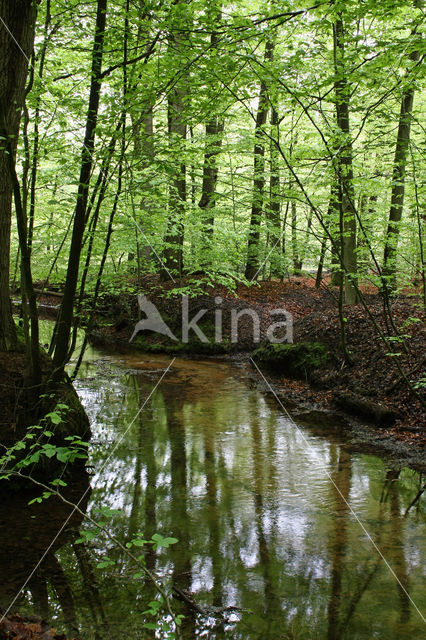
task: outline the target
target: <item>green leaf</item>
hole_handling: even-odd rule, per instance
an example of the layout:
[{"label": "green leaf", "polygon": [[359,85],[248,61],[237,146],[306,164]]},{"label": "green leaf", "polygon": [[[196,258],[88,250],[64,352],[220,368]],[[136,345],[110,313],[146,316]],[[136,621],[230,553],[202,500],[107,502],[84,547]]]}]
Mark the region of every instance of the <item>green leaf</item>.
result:
[{"label": "green leaf", "polygon": [[106,558],[106,559],[96,564],[97,568],[104,568],[109,567],[115,565],[115,561],[112,560],[108,558]]},{"label": "green leaf", "polygon": [[57,425],[62,422],[62,419],[60,415],[56,412],[51,412],[47,414],[46,413],[46,418],[49,418],[52,423],[56,425]]},{"label": "green leaf", "polygon": [[58,448],[56,454],[59,461],[64,463],[68,461],[70,459],[71,455],[72,452],[68,449],[64,448]]},{"label": "green leaf", "polygon": [[137,538],[128,543],[132,546],[143,546],[146,544],[152,544],[152,542],[150,541],[138,538]]},{"label": "green leaf", "polygon": [[169,537],[164,537],[157,533],[152,536],[152,542],[155,550],[159,547],[168,548],[171,544],[175,544],[179,541],[178,540],[177,538]]},{"label": "green leaf", "polygon": [[67,483],[62,480],[58,478],[52,481],[51,480],[51,484],[55,486],[67,486]]}]

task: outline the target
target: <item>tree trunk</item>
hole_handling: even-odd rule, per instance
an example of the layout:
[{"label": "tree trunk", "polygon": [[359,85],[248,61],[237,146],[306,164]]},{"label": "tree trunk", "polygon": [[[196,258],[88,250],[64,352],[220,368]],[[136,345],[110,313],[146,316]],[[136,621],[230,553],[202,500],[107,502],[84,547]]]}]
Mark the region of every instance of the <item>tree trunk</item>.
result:
[{"label": "tree trunk", "polygon": [[[26,342],[28,359],[30,364],[30,373],[33,390],[41,381],[41,369],[40,360],[38,316],[35,290],[34,292],[31,268],[31,258],[30,247],[28,243],[27,224],[26,218],[21,199],[21,190],[15,167],[15,162],[11,145],[8,138],[6,142],[7,148],[7,157],[9,165],[9,171],[13,187],[14,202],[16,214],[17,227],[19,239],[21,279],[22,283],[22,304],[26,333]],[[7,138],[7,133],[3,125],[0,129],[0,136]],[[31,332],[28,331],[27,319],[28,315],[31,323]],[[28,302],[28,312],[26,307]]]},{"label": "tree trunk", "polygon": [[[224,121],[215,115],[206,123],[205,130],[205,146],[203,166],[202,191],[198,206],[206,213],[203,217],[203,236],[206,240],[206,248],[208,252],[211,248],[211,244],[213,240],[214,226],[214,209],[216,202],[216,190],[218,175],[218,168],[216,163],[216,159],[221,149],[224,126]],[[221,8],[213,7],[213,18],[214,24],[219,24],[222,16]],[[216,30],[213,29],[211,34],[210,43],[212,49],[217,49],[218,45],[218,36]]]},{"label": "tree trunk", "polygon": [[371,195],[363,194],[360,199],[359,212],[360,218],[362,222],[362,233],[360,228],[357,240],[358,266],[358,272],[363,275],[368,275],[371,257],[369,236],[371,235],[372,221],[374,220],[377,197],[376,195]]},{"label": "tree trunk", "polygon": [[344,32],[343,19],[339,16],[333,26],[334,54],[334,62],[336,78],[334,86],[336,103],[336,118],[338,131],[337,173],[339,188],[340,223],[341,266],[344,272],[345,300],[346,304],[353,304],[357,302],[357,293],[355,285],[357,272],[356,243],[356,212],[354,206],[353,170],[352,157],[352,143],[350,137],[349,111],[350,89],[346,78],[345,61]]},{"label": "tree trunk", "polygon": [[94,44],[92,58],[91,83],[85,134],[82,151],[80,174],[69,258],[63,299],[55,329],[55,350],[53,360],[55,368],[60,373],[65,365],[68,354],[68,346],[73,317],[73,308],[78,278],[83,236],[86,222],[86,214],[90,177],[93,164],[93,155],[101,86],[101,74],[106,20],[107,0],[98,0]]},{"label": "tree trunk", "polygon": [[[153,107],[150,105],[138,125],[137,145],[135,142],[135,156],[142,170],[148,168],[154,161],[155,157]],[[152,257],[152,249],[146,238],[146,234],[149,234],[152,229],[152,223],[150,226],[151,210],[151,198],[143,196],[141,200],[139,207],[140,214],[138,218],[140,229],[142,231],[140,240],[137,249],[137,256],[138,264],[149,263]],[[133,129],[135,131],[135,125]]]},{"label": "tree trunk", "polygon": [[[269,241],[272,246],[270,259],[271,273],[271,277],[279,277],[282,273],[281,262],[282,264],[281,253],[277,246],[280,242],[281,234],[281,227],[280,212],[281,208],[280,187],[279,158],[278,150],[275,143],[271,140],[270,155],[270,183],[269,206],[269,217],[271,228],[269,235]],[[272,105],[271,114],[271,127],[273,130],[273,134],[279,141],[279,121],[277,109]]]},{"label": "tree trunk", "polygon": [[[175,272],[178,276],[182,276],[183,266],[184,217],[187,193],[186,182],[186,163],[177,161],[175,173],[169,186],[169,219],[168,228],[165,239],[165,247],[163,258],[166,269],[162,273],[162,277],[168,277],[170,272]],[[168,104],[168,131],[171,145],[179,145],[186,140],[187,126],[184,117],[184,97],[187,90],[181,86],[177,86],[173,91]]]},{"label": "tree trunk", "polygon": [[[30,203],[28,215],[28,244],[30,252],[32,250],[35,212],[36,188],[38,167],[39,145],[40,136],[39,133],[40,107],[43,88],[41,86],[37,93],[36,100],[36,104],[34,118],[34,134],[32,155],[31,162],[30,183],[29,187]],[[49,27],[51,20],[51,1],[47,0],[46,5],[46,12],[44,28],[44,40],[40,54],[40,60],[37,75],[41,84],[43,78],[47,48],[49,41]]]},{"label": "tree trunk", "polygon": [[[1,19],[0,30],[0,107],[3,123],[15,158],[22,105],[24,101],[25,85],[29,59],[33,48],[36,14],[36,4],[30,0],[0,0],[0,15]],[[0,150],[0,350],[10,350],[16,343],[16,334],[9,294],[10,245],[11,209],[13,186],[5,145],[1,143]]]},{"label": "tree trunk", "polygon": [[[187,125],[185,115],[185,100],[188,90],[188,79],[185,75],[182,80],[178,81],[168,96],[168,132],[171,154],[174,161],[174,173],[169,184],[169,219],[165,239],[165,248],[163,254],[164,266],[160,274],[163,279],[168,279],[173,272],[180,277],[183,271],[184,217],[187,194],[186,177],[186,162],[181,160],[187,133]],[[181,0],[177,0],[175,4],[180,10],[176,17],[172,16],[171,33],[169,37],[169,50],[175,54],[181,50],[188,26],[188,9],[184,8],[186,3]]]},{"label": "tree trunk", "polygon": [[[255,279],[259,271],[260,267],[259,245],[260,239],[260,228],[264,204],[265,172],[264,174],[265,162],[264,158],[265,152],[265,147],[263,139],[264,134],[262,129],[266,123],[269,109],[267,91],[267,85],[266,81],[262,81],[260,86],[259,99],[255,127],[254,164],[253,196],[248,238],[247,262],[245,272],[245,277],[249,280]],[[270,39],[266,40],[264,59],[266,64],[271,63],[273,59],[274,48],[274,44]]]},{"label": "tree trunk", "polygon": [[296,201],[292,199],[291,204],[291,231],[292,251],[293,267],[293,271],[295,275],[300,275],[302,267],[302,261],[300,258],[298,242],[297,231],[297,210]]},{"label": "tree trunk", "polygon": [[216,188],[218,176],[218,168],[216,162],[216,158],[220,151],[222,140],[222,135],[224,128],[224,122],[217,117],[213,117],[206,125],[205,130],[206,137],[203,167],[202,193],[198,206],[207,213],[204,219],[204,230],[211,243],[214,230],[214,209],[216,201]]},{"label": "tree trunk", "polygon": [[[410,136],[411,119],[414,99],[414,87],[411,83],[403,92],[402,96],[397,137],[393,167],[391,202],[385,243],[382,275],[384,279],[384,284],[391,293],[396,290],[396,253],[399,236],[399,226],[402,216],[404,200],[406,167]],[[415,51],[410,54],[410,59],[415,63],[419,58],[419,52]]]},{"label": "tree trunk", "polygon": [[315,288],[318,289],[320,288],[322,281],[322,277],[324,265],[325,256],[327,245],[327,239],[329,238],[325,234],[322,239],[321,246],[319,261],[317,269],[315,284]]},{"label": "tree trunk", "polygon": [[[139,168],[143,175],[150,175],[148,170],[153,165],[155,157],[154,136],[154,112],[153,105],[155,101],[154,95],[150,95],[147,91],[140,101],[140,83],[144,81],[142,72],[137,73],[134,66],[130,72],[129,87],[128,109],[132,124],[132,133],[134,166]],[[152,214],[153,207],[151,194],[144,193],[137,208],[135,204],[135,198],[131,195],[133,213],[135,224],[136,256],[133,251],[129,251],[128,258],[129,262],[133,262],[136,257],[136,269],[131,268],[137,272],[138,280],[141,272],[141,265],[146,264],[146,272],[150,261],[155,254],[147,238],[153,231]],[[138,26],[136,39],[131,48],[137,51],[144,46],[148,54],[150,50],[150,40],[152,36],[151,30],[147,28],[144,21],[148,18],[149,7],[143,0],[139,0],[139,14],[143,19]],[[131,171],[131,179],[130,190],[137,193],[138,189],[133,186],[133,171]],[[132,111],[132,104],[135,97],[137,106],[137,112]]]}]

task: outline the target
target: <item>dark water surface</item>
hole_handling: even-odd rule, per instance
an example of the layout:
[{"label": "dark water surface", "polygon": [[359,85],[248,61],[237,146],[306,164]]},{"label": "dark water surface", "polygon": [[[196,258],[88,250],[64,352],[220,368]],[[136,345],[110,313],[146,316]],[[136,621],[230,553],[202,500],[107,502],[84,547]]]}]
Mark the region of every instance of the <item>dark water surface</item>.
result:
[{"label": "dark water surface", "polygon": [[[104,520],[109,531],[124,544],[139,532],[148,539],[155,533],[178,538],[178,544],[155,552],[150,545],[145,553],[145,564],[169,585],[191,592],[198,604],[220,607],[235,606],[245,611],[228,611],[224,617],[196,614],[175,602],[185,615],[182,632],[185,639],[199,638],[248,640],[311,639],[426,639],[426,625],[418,610],[425,614],[425,512],[422,500],[407,511],[423,480],[412,469],[393,469],[384,459],[353,452],[335,436],[336,429],[297,428],[274,400],[251,387],[242,368],[225,362],[176,359],[160,384],[155,386],[171,361],[170,356],[101,354],[91,351],[83,364],[76,387],[93,425],[90,465],[94,467],[87,513]],[[41,611],[58,618],[58,626],[78,624],[82,639],[136,639],[160,637],[142,629],[146,604],[156,596],[143,578],[132,578],[138,569],[103,535],[76,546],[70,532],[51,556],[54,569],[45,572],[31,590],[27,589],[19,603],[20,611]],[[55,532],[58,521],[53,501],[50,521],[44,508],[42,522],[15,538],[7,534],[15,518],[19,522],[24,506],[10,500],[2,506],[0,554],[22,559],[14,587]],[[105,519],[97,510],[106,506],[118,511]],[[0,592],[3,607],[12,588]],[[115,563],[109,567],[96,566],[109,560]]]}]

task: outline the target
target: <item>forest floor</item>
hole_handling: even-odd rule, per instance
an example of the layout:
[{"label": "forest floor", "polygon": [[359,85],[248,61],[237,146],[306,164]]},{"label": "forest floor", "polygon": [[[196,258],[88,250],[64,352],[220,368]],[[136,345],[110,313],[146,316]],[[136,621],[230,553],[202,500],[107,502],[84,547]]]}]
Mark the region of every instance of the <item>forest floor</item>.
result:
[{"label": "forest floor", "polygon": [[[315,289],[313,279],[308,277],[292,277],[281,282],[277,280],[263,281],[251,286],[237,284],[235,290],[231,292],[221,285],[201,284],[197,295],[189,299],[189,319],[199,310],[208,310],[198,325],[211,338],[214,334],[214,314],[218,307],[222,310],[223,338],[221,344],[203,344],[191,338],[189,344],[183,345],[153,333],[136,338],[133,343],[134,347],[143,350],[204,356],[224,354],[228,357],[245,359],[258,346],[253,339],[252,319],[246,315],[242,317],[238,327],[238,341],[233,344],[230,335],[230,315],[232,310],[253,310],[260,319],[260,340],[264,340],[268,326],[280,319],[273,315],[275,309],[284,309],[292,315],[294,342],[319,342],[326,347],[331,357],[326,368],[309,372],[305,379],[290,378],[285,371],[267,374],[290,402],[310,408],[336,411],[338,394],[347,394],[391,411],[396,419],[380,429],[382,435],[413,446],[420,450],[426,448],[426,410],[405,383],[397,366],[397,359],[402,370],[424,401],[425,390],[420,381],[425,378],[426,346],[425,314],[418,292],[409,291],[391,301],[392,321],[400,334],[404,336],[404,342],[393,342],[392,352],[400,355],[389,355],[389,349],[379,337],[371,319],[361,304],[345,307],[347,347],[351,355],[351,364],[346,363],[342,348],[336,289],[329,286],[326,279],[320,289]],[[140,317],[135,293],[105,296],[97,318],[96,328],[91,337],[95,343],[120,347],[127,346],[135,324]],[[147,276],[138,283],[127,281],[128,288],[146,295],[157,306],[168,325],[176,335],[180,335],[181,311],[179,299],[169,294],[174,283],[160,283],[157,276]],[[362,291],[370,313],[384,333],[389,334],[390,318],[384,313],[382,297],[371,287],[363,287]],[[59,300],[43,296],[40,301],[48,305],[57,304]],[[184,289],[192,284],[186,280],[179,284]]]}]

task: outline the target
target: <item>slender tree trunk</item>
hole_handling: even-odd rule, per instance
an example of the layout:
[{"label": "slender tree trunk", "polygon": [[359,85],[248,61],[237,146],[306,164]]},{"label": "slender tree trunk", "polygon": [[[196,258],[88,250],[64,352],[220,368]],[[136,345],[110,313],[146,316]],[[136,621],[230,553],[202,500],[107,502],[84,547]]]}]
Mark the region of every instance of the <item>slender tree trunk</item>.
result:
[{"label": "slender tree trunk", "polygon": [[[153,106],[155,98],[147,92],[142,101],[143,106],[141,110],[140,95],[140,84],[144,80],[141,72],[137,73],[137,69],[134,66],[130,72],[129,83],[129,102],[128,109],[132,124],[133,155],[134,163],[143,173],[151,167],[155,159],[154,134],[154,111]],[[153,209],[151,196],[144,194],[141,199],[138,210],[134,204],[134,199],[131,194],[133,214],[135,219],[136,269],[138,280],[141,272],[141,265],[147,265],[152,257],[152,249],[146,236],[150,234],[153,230],[151,215]],[[141,18],[141,22],[138,27],[136,39],[132,46],[133,50],[137,51],[143,47],[149,53],[151,32],[144,22],[147,18],[150,10],[149,5],[143,0],[139,0],[139,14]],[[138,98],[138,109],[136,113],[132,109],[132,95]],[[128,258],[131,263],[135,257],[134,251],[129,251]],[[131,171],[131,179],[129,189],[137,191],[133,186],[133,171]]]},{"label": "slender tree trunk", "polygon": [[417,181],[415,168],[413,159],[413,170],[414,186],[416,209],[416,216],[418,232],[419,254],[419,269],[422,282],[423,305],[426,309],[426,254],[425,250],[426,230],[426,212],[422,211],[420,206]]},{"label": "slender tree trunk", "polygon": [[[265,168],[265,162],[264,158],[265,152],[264,137],[263,128],[266,123],[269,109],[267,91],[267,82],[262,80],[259,95],[259,101],[256,118],[255,129],[253,194],[251,214],[249,227],[247,259],[245,273],[245,277],[249,280],[255,279],[260,269],[260,257],[259,253],[260,233],[260,228],[264,206]],[[267,64],[272,62],[274,51],[274,43],[270,39],[266,40],[264,59]]]},{"label": "slender tree trunk", "polygon": [[[331,278],[330,282],[331,286],[340,286],[343,281],[343,276],[340,259],[341,244],[340,239],[340,231],[333,237],[333,242],[331,248]],[[340,206],[338,200],[338,196],[337,194],[335,206],[336,210],[336,217],[339,218],[340,216]]]},{"label": "slender tree trunk", "polygon": [[[0,0],[0,108],[5,136],[10,143],[14,161],[16,150],[21,112],[24,101],[26,79],[29,59],[33,48],[37,4],[31,0]],[[13,187],[11,171],[5,145],[0,139],[0,350],[10,350],[16,345],[16,334],[9,294],[10,250],[11,210]]]},{"label": "slender tree trunk", "polygon": [[299,271],[301,272],[306,257],[306,253],[308,249],[309,236],[311,231],[313,218],[313,211],[312,207],[309,211],[305,233],[305,237],[302,241],[303,245],[301,248],[300,257],[300,264]]},{"label": "slender tree trunk", "polygon": [[[123,105],[119,125],[119,129],[121,132],[117,187],[112,208],[110,215],[101,261],[99,267],[94,291],[92,296],[90,313],[86,331],[74,371],[72,375],[72,380],[76,377],[84,355],[88,340],[88,337],[92,329],[97,308],[97,303],[104,270],[107,259],[112,237],[114,220],[118,207],[119,199],[122,191],[123,179],[123,168],[125,156],[126,144],[126,129],[128,94],[128,82],[127,71],[128,49],[129,23],[128,19],[129,3],[130,0],[126,0],[124,26],[123,61]],[[75,325],[73,334],[73,338],[69,354],[67,359],[70,358],[75,347],[77,328]],[[115,139],[116,131],[110,143],[110,153],[112,156],[115,146]],[[84,288],[80,292],[79,305],[81,304]],[[86,269],[82,276],[87,275]],[[86,261],[87,268],[89,263]]]},{"label": "slender tree trunk", "polygon": [[[286,229],[288,216],[290,208],[290,201],[287,200],[283,218],[282,229],[281,253],[285,260],[287,250],[286,235]],[[281,281],[283,281],[284,275],[284,269],[281,274]],[[285,269],[288,271],[286,264]]]},{"label": "slender tree trunk", "polygon": [[[22,295],[22,303],[24,316],[26,319],[28,313],[31,323],[31,331],[30,336],[26,330],[26,338],[31,380],[34,387],[40,384],[41,380],[38,315],[37,308],[35,291],[34,290],[31,269],[31,256],[28,241],[26,218],[22,205],[21,194],[21,190],[15,168],[15,162],[11,145],[7,142],[7,157],[9,164],[9,170],[12,183],[19,241],[20,254],[21,258],[20,265],[23,290]],[[7,133],[4,127],[0,127],[0,133],[3,137],[7,137]],[[26,308],[27,300],[28,302],[28,312]]]},{"label": "slender tree trunk", "polygon": [[[384,286],[392,293],[396,291],[396,254],[399,237],[399,226],[402,216],[404,200],[407,159],[410,137],[410,131],[414,97],[414,86],[410,83],[403,91],[402,96],[397,137],[393,167],[391,201],[385,244],[382,275],[384,279]],[[410,59],[415,63],[419,58],[419,52],[415,51],[410,54]]]},{"label": "slender tree trunk", "polygon": [[317,270],[315,284],[315,288],[320,288],[322,281],[322,277],[324,265],[325,256],[327,244],[327,235],[324,235],[321,244],[320,256],[318,265]]},{"label": "slender tree trunk", "polygon": [[[120,120],[114,132],[107,149],[107,153],[103,160],[96,185],[92,191],[90,202],[87,208],[86,225],[89,221],[90,213],[94,205],[94,210],[89,225],[83,245],[87,242],[87,250],[84,265],[82,272],[78,296],[76,304],[76,315],[78,316],[81,311],[82,305],[84,298],[87,279],[91,262],[94,242],[102,204],[105,198],[110,176],[109,174],[112,157],[114,153],[118,132],[122,132],[122,117]],[[75,319],[71,339],[70,354],[72,354],[77,343],[78,329],[78,319]],[[75,365],[77,370],[79,365]]]},{"label": "slender tree trunk", "polygon": [[331,241],[331,277],[330,282],[331,286],[341,286],[343,282],[341,265],[340,264],[340,253],[341,249],[340,234],[340,216],[339,193],[339,189],[337,180],[333,175],[330,191],[330,198],[327,213],[327,221],[326,228],[328,232],[328,237]]},{"label": "slender tree trunk", "polygon": [[107,0],[98,0],[92,63],[90,92],[85,134],[82,153],[80,174],[70,251],[64,293],[56,327],[55,350],[53,360],[55,368],[60,373],[66,363],[68,352],[69,340],[73,317],[73,308],[77,284],[82,243],[86,220],[86,214],[90,177],[93,164],[93,155],[101,86],[101,74],[106,20]]},{"label": "slender tree trunk", "polygon": [[[271,273],[271,277],[279,277],[282,273],[280,252],[276,246],[281,236],[281,226],[280,213],[281,209],[280,186],[279,159],[279,155],[277,147],[275,143],[271,140],[270,155],[270,167],[271,171],[270,176],[269,211],[269,218],[271,226],[271,230],[269,234],[269,242],[272,246],[272,252],[270,257]],[[271,127],[273,131],[272,135],[279,139],[279,119],[277,109],[272,105],[271,112]]]},{"label": "slender tree trunk", "polygon": [[224,128],[224,122],[217,117],[213,117],[206,125],[205,130],[206,140],[203,167],[202,192],[198,205],[206,214],[204,220],[204,232],[208,237],[211,243],[214,230],[214,209],[216,201],[216,190],[218,175],[218,168],[216,162],[216,158],[220,151],[222,143],[222,135]]},{"label": "slender tree trunk", "polygon": [[371,256],[370,253],[370,245],[368,237],[370,235],[371,223],[374,218],[375,211],[375,207],[377,200],[377,196],[375,195],[368,196],[367,194],[362,194],[360,201],[359,210],[360,218],[362,222],[363,232],[358,234],[357,242],[358,264],[358,270],[360,274],[368,274]]},{"label": "slender tree trunk", "polygon": [[[28,216],[28,245],[31,253],[32,248],[35,211],[37,172],[38,168],[39,142],[40,142],[39,127],[41,95],[42,92],[40,88],[37,94],[34,118],[33,147],[32,152],[30,176],[30,185],[29,192],[30,198]],[[51,0],[46,0],[46,12],[44,28],[44,40],[40,54],[40,59],[38,71],[38,80],[42,82],[44,71],[47,47],[48,45],[48,32],[51,19]]]},{"label": "slender tree trunk", "polygon": [[[205,213],[203,220],[203,236],[206,241],[206,248],[207,252],[211,249],[214,231],[214,210],[216,202],[216,191],[218,176],[218,168],[216,160],[221,149],[224,126],[224,120],[215,115],[206,123],[205,130],[205,146],[203,166],[202,191],[198,205]],[[222,16],[221,7],[213,7],[213,21],[215,25],[219,24]],[[211,35],[210,42],[212,49],[218,48],[218,38],[217,31],[213,28]]]},{"label": "slender tree trunk", "polygon": [[[136,137],[134,145],[134,152],[135,160],[142,170],[147,169],[153,163],[155,158],[154,137],[154,116],[152,104],[143,115],[139,122],[133,122],[133,132]],[[147,264],[151,259],[152,249],[144,236],[152,231],[152,224],[150,224],[151,212],[152,207],[151,202],[151,198],[145,196],[141,198],[139,207],[138,220],[139,227],[137,231],[142,231],[137,250],[137,256],[138,264]]]},{"label": "slender tree trunk", "polygon": [[302,261],[300,257],[298,242],[297,229],[297,208],[296,201],[292,199],[291,204],[291,234],[292,248],[293,270],[296,275],[300,275],[302,267]]},{"label": "slender tree trunk", "polygon": [[[183,266],[184,217],[187,194],[186,179],[186,162],[179,162],[176,157],[176,170],[169,186],[169,220],[167,233],[165,239],[165,248],[163,256],[165,266],[167,270],[162,276],[168,277],[168,272],[175,272],[178,276],[182,276]],[[168,130],[171,146],[180,145],[185,141],[187,133],[187,127],[184,117],[184,98],[187,90],[180,86],[175,88],[169,98],[168,111]]]},{"label": "slender tree trunk", "polygon": [[[187,196],[186,173],[186,161],[181,159],[187,134],[187,124],[185,114],[185,104],[188,91],[188,79],[186,75],[182,80],[178,81],[168,96],[168,130],[170,149],[175,162],[175,169],[169,185],[169,217],[168,226],[165,237],[165,248],[163,254],[164,267],[161,272],[161,277],[166,280],[173,271],[180,277],[183,271],[184,216]],[[182,49],[182,44],[188,24],[188,16],[184,7],[186,3],[181,0],[177,0],[175,4],[180,10],[179,19],[172,17],[172,31],[169,37],[169,47],[171,51]],[[184,25],[184,32],[179,29],[180,25]]]},{"label": "slender tree trunk", "polygon": [[354,206],[353,170],[352,155],[352,143],[350,137],[349,106],[350,94],[350,88],[347,81],[345,66],[344,26],[340,15],[333,26],[334,54],[334,62],[336,78],[334,86],[335,92],[336,118],[338,130],[337,172],[339,189],[340,223],[340,238],[342,265],[344,275],[345,303],[353,304],[357,302],[356,280],[357,270],[356,245],[356,212]]}]

